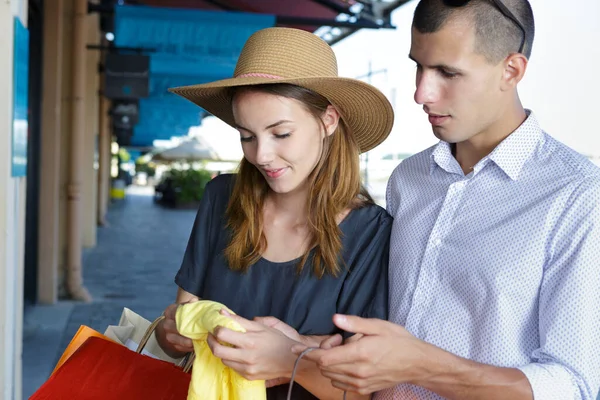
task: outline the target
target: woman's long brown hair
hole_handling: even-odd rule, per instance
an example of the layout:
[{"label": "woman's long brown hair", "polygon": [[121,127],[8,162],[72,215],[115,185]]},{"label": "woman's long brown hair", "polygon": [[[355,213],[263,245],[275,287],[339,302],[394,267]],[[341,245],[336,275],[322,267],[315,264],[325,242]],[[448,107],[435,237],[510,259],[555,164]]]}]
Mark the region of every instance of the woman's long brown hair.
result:
[{"label": "woman's long brown hair", "polygon": [[[314,249],[313,262],[314,274],[320,278],[326,273],[336,276],[340,270],[342,241],[337,219],[347,208],[357,208],[374,201],[361,184],[358,146],[354,137],[344,124],[342,115],[335,133],[325,138],[322,154],[316,166],[309,176],[309,194],[307,202],[309,237],[309,244],[305,253],[298,264],[297,272],[302,270],[310,255],[310,251]],[[225,251],[225,256],[231,269],[239,271],[246,271],[260,259],[267,246],[266,238],[263,231],[263,208],[270,189],[267,182],[257,168],[242,158],[226,213],[228,227],[233,235]],[[330,104],[326,98],[307,89],[288,84],[269,84],[240,89],[262,92],[297,100],[323,125],[321,117]]]}]

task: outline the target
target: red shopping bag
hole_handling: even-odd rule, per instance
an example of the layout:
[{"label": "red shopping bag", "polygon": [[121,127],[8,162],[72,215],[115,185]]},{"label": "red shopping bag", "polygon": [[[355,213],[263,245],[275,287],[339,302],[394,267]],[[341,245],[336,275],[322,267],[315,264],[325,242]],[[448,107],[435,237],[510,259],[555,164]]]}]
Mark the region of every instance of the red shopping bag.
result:
[{"label": "red shopping bag", "polygon": [[186,400],[191,376],[175,365],[134,352],[119,344],[97,337],[89,337],[75,352],[38,390],[30,399],[37,400],[113,400],[139,399],[150,400]]}]

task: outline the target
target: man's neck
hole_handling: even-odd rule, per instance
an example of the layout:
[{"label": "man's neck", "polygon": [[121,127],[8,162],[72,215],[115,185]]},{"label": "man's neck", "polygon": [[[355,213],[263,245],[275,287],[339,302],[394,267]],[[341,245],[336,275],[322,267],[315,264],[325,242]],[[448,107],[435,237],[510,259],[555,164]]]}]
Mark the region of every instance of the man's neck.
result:
[{"label": "man's neck", "polygon": [[463,142],[457,143],[452,145],[452,152],[465,174],[470,173],[478,162],[492,152],[500,143],[521,126],[528,116],[519,102],[518,106],[506,113],[494,124],[484,131]]}]

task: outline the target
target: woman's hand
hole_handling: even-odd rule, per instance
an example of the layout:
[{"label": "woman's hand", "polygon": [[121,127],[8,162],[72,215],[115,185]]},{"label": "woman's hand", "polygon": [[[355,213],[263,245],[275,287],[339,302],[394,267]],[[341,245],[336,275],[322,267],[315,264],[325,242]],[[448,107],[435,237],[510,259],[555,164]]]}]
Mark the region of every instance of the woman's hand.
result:
[{"label": "woman's hand", "polygon": [[[225,365],[233,369],[248,380],[274,380],[278,381],[290,377],[296,358],[291,350],[293,346],[302,343],[289,337],[274,327],[255,321],[251,321],[236,315],[232,315],[222,310],[224,315],[228,316],[240,324],[246,331],[245,333],[237,332],[226,328],[218,327],[213,334],[208,336],[208,343],[214,355],[222,360]],[[291,327],[292,331],[287,331],[291,336],[295,336]],[[301,336],[296,333],[298,339]],[[220,343],[232,345],[232,347]]]},{"label": "woman's hand", "polygon": [[171,304],[165,309],[164,313],[165,319],[162,321],[157,329],[158,333],[159,343],[165,352],[170,356],[174,358],[178,358],[194,350],[193,347],[192,340],[181,335],[179,333],[177,329],[175,316],[179,304]]},{"label": "woman's hand", "polygon": [[341,337],[339,334],[333,335],[313,335],[307,336],[301,335],[293,328],[282,321],[272,316],[266,317],[255,317],[254,321],[258,322],[266,326],[277,329],[291,339],[301,343],[308,347],[320,347],[324,341],[334,343],[333,339],[339,337],[341,341]]}]

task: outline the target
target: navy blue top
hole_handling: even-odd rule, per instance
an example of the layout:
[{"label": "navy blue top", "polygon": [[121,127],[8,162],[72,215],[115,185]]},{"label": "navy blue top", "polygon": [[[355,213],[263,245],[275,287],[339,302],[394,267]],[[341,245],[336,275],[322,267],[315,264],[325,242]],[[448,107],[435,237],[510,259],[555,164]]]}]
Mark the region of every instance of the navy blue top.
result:
[{"label": "navy blue top", "polygon": [[[174,281],[184,290],[201,298],[222,303],[238,314],[248,319],[258,316],[274,316],[296,329],[301,335],[323,335],[341,333],[332,322],[332,314],[339,313],[374,318],[387,319],[388,289],[388,256],[391,225],[392,219],[383,208],[376,205],[368,205],[351,211],[339,225],[342,235],[341,273],[336,278],[328,274],[319,279],[314,275],[310,257],[300,274],[295,273],[298,260],[278,263],[261,258],[244,273],[231,270],[223,254],[232,236],[226,226],[225,212],[230,198],[235,175],[220,175],[207,184],[180,269]],[[268,399],[285,399],[287,394],[287,384],[266,390]],[[295,383],[293,399],[312,399],[316,398]]]}]

